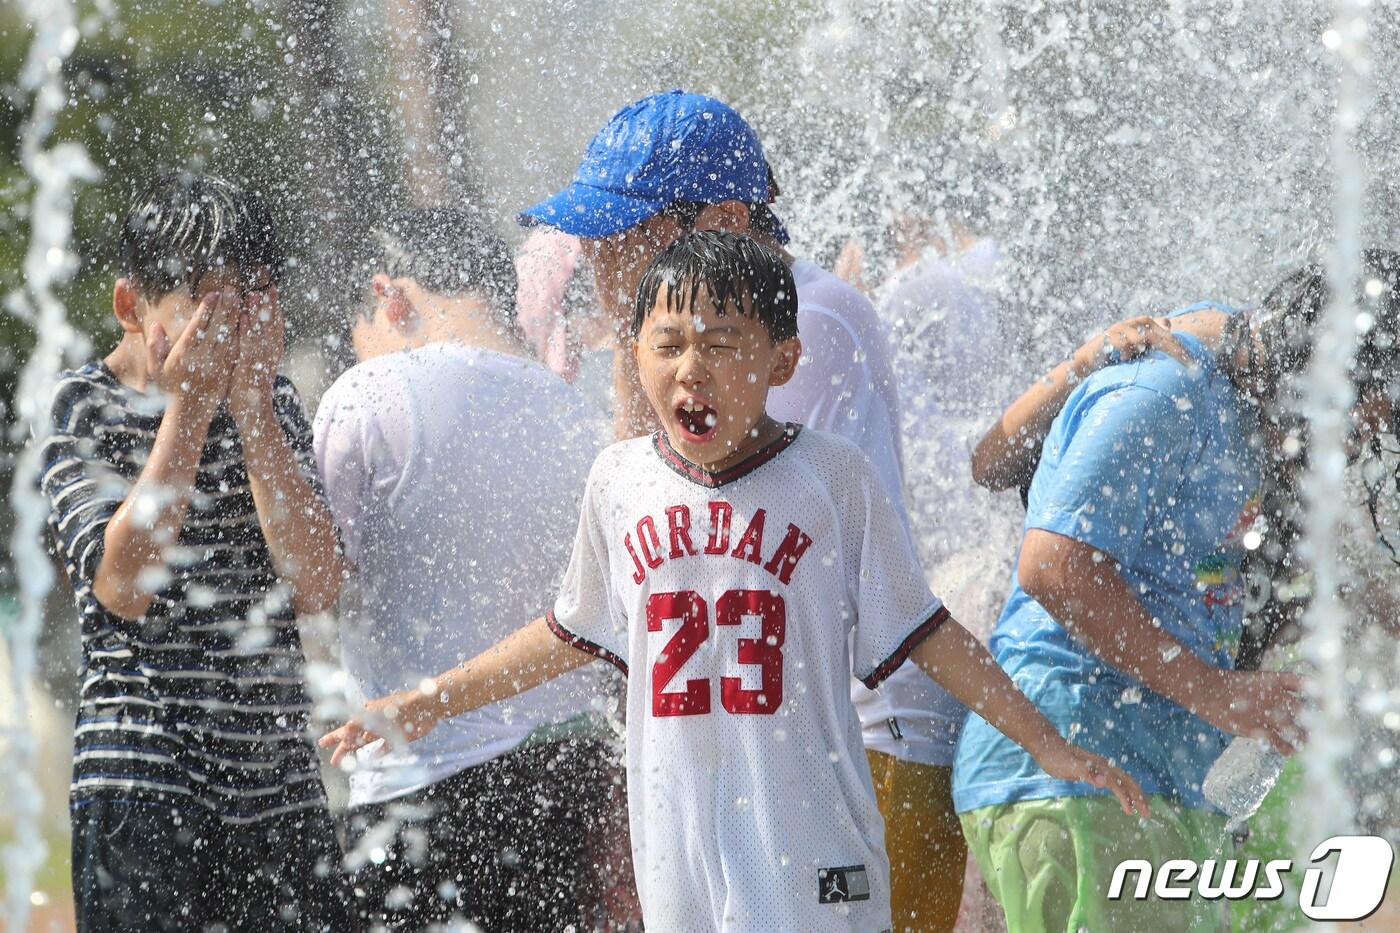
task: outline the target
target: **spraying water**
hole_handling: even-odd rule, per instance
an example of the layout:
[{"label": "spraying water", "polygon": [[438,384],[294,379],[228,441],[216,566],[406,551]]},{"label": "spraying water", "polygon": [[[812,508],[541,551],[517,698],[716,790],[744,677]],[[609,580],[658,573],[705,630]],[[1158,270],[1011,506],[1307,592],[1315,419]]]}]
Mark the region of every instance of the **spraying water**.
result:
[{"label": "spraying water", "polygon": [[[74,184],[96,180],[98,173],[79,144],[67,142],[44,148],[67,98],[62,71],[63,63],[78,41],[75,8],[68,0],[30,0],[25,4],[36,29],[20,84],[32,94],[33,108],[21,134],[21,160],[35,187],[29,216],[31,236],[24,266],[26,292],[11,295],[7,310],[30,323],[37,337],[35,349],[23,369],[17,395],[17,433],[43,436],[49,429],[49,404],[56,376],[68,359],[86,354],[88,343],[69,324],[64,305],[54,291],[72,276],[77,262],[70,249]],[[5,914],[7,929],[24,930],[27,923],[35,874],[47,852],[39,831],[40,789],[36,779],[37,737],[30,729],[28,703],[36,672],[36,647],[42,623],[45,597],[54,583],[52,567],[41,543],[48,511],[47,501],[37,491],[40,464],[37,447],[28,445],[16,466],[10,500],[17,517],[10,547],[21,589],[20,612],[11,629],[5,633],[10,663],[13,724],[8,737],[5,797],[15,836],[3,854],[6,877]]]},{"label": "spraying water", "polygon": [[1353,746],[1354,728],[1348,702],[1348,661],[1345,639],[1350,619],[1341,602],[1340,589],[1344,570],[1338,557],[1341,534],[1347,523],[1346,501],[1334,493],[1345,482],[1348,412],[1354,401],[1349,366],[1359,330],[1365,329],[1352,284],[1361,277],[1366,173],[1356,148],[1357,135],[1370,103],[1371,60],[1367,0],[1337,0],[1335,22],[1322,38],[1323,44],[1337,56],[1339,79],[1331,154],[1335,188],[1333,245],[1327,261],[1333,299],[1320,324],[1304,408],[1311,427],[1310,469],[1305,484],[1308,508],[1305,530],[1306,555],[1314,571],[1314,593],[1305,621],[1308,632],[1306,652],[1315,664],[1315,712],[1306,766],[1311,799],[1326,803],[1311,809],[1303,845],[1354,829],[1355,807],[1342,778],[1342,767]]},{"label": "spraying water", "polygon": [[[470,127],[488,200],[507,214],[557,186],[592,132],[613,108],[669,83],[728,98],[760,130],[784,193],[777,204],[802,254],[829,261],[851,239],[865,247],[867,281],[878,285],[895,263],[887,242],[894,212],[916,210],[945,225],[965,190],[986,190],[1007,263],[991,289],[1022,311],[1014,349],[1029,359],[1023,368],[982,361],[994,395],[1007,396],[1086,333],[1130,312],[1157,311],[1198,297],[1248,300],[1277,278],[1277,269],[1330,243],[1332,280],[1351,281],[1364,234],[1393,220],[1387,210],[1367,210],[1367,180],[1396,144],[1395,127],[1369,117],[1392,110],[1396,66],[1370,53],[1394,44],[1395,25],[1358,0],[1298,5],[1287,23],[1265,5],[1170,3],[1146,14],[1139,3],[1099,3],[1092,12],[1017,0],[981,3],[803,2],[761,18],[737,3],[569,3],[546,3],[559,28],[540,31],[508,3],[476,2],[447,16],[434,43],[470,50],[460,117]],[[17,433],[44,432],[53,377],[65,360],[91,355],[55,293],[75,269],[71,246],[73,185],[97,178],[82,148],[69,142],[46,148],[67,96],[61,68],[80,38],[72,0],[26,0],[34,34],[21,84],[35,101],[20,144],[24,166],[34,185],[24,292],[9,303],[39,337],[19,384]],[[1359,689],[1348,682],[1337,543],[1346,523],[1339,497],[1348,353],[1356,335],[1357,310],[1343,287],[1326,319],[1307,404],[1315,438],[1307,540],[1318,579],[1310,623],[1322,705],[1308,758],[1322,826],[1306,827],[1310,842],[1344,829],[1353,807],[1339,773],[1356,750],[1349,713]],[[47,506],[32,492],[38,465],[31,450],[18,464],[12,500],[18,517],[12,547],[24,608],[8,637],[16,718],[4,795],[17,835],[5,852],[8,926],[22,930],[35,868],[43,858],[33,766],[37,739],[24,728],[44,596],[53,580],[39,544]],[[323,39],[344,44],[373,70],[394,60],[379,39],[388,16],[373,2],[353,2]],[[332,166],[355,177],[394,175],[396,154],[365,126],[336,126],[357,163]],[[314,100],[335,120],[328,94],[367,97],[365,73],[345,69]],[[252,120],[275,119],[280,103],[276,86],[248,98]],[[933,500],[946,493],[938,476],[914,469],[909,479]],[[239,68],[244,46],[210,49],[208,57]],[[314,34],[302,29],[285,56],[310,56]],[[320,668],[312,680],[337,695],[344,675]],[[172,164],[201,160],[171,144],[161,157]],[[609,54],[581,52],[580,35]],[[253,19],[241,5],[210,6]],[[920,534],[948,536],[932,522]]]}]

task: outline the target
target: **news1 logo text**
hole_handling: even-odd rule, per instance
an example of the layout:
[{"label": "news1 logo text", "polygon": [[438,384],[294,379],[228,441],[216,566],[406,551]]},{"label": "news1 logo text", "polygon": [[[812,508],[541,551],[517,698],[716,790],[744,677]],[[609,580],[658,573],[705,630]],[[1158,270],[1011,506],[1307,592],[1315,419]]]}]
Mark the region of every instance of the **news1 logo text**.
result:
[{"label": "news1 logo text", "polygon": [[[1109,900],[1131,899],[1146,900],[1150,895],[1163,900],[1184,900],[1190,898],[1267,901],[1280,899],[1285,893],[1284,875],[1293,869],[1293,860],[1211,859],[1200,862],[1187,859],[1171,859],[1155,867],[1144,859],[1127,859],[1115,868],[1108,894]],[[1388,840],[1377,836],[1340,835],[1329,838],[1313,849],[1306,869],[1298,896],[1298,908],[1312,921],[1359,921],[1368,917],[1378,909],[1384,899],[1395,854]],[[1331,875],[1331,884],[1324,890],[1325,865],[1335,852],[1337,856]]]}]

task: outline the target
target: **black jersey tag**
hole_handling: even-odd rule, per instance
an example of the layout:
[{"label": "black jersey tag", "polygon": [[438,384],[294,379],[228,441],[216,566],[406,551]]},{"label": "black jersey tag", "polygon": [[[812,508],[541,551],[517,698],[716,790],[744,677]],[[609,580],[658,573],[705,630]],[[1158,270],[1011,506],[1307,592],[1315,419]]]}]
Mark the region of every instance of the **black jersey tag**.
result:
[{"label": "black jersey tag", "polygon": [[870,896],[868,876],[864,865],[819,869],[818,874],[818,884],[819,902],[824,904],[868,900]]}]

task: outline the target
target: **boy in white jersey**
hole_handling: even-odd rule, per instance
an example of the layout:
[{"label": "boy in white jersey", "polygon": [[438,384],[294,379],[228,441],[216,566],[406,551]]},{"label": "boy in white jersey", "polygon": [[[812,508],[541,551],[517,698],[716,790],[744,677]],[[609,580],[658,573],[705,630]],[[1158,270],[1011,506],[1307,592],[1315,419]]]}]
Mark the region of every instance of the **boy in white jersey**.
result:
[{"label": "boy in white jersey", "polygon": [[800,355],[793,276],[776,253],[743,236],[698,231],[674,243],[648,268],[639,289],[633,325],[641,382],[663,430],[609,447],[593,465],[570,566],[554,609],[481,655],[415,689],[373,702],[366,723],[352,721],[321,740],[337,759],[388,732],[417,738],[443,718],[520,692],[598,656],[628,672],[628,780],[633,850],[645,923],[656,930],[881,931],[890,927],[888,870],[879,815],[848,685],[851,670],[873,687],[910,656],[959,698],[1029,749],[1052,772],[1112,790],[1127,810],[1146,813],[1140,789],[1122,771],[1068,743],[1051,728],[928,590],[908,535],[865,456],[848,440],[775,422],[764,412],[768,390],[790,378]]}]

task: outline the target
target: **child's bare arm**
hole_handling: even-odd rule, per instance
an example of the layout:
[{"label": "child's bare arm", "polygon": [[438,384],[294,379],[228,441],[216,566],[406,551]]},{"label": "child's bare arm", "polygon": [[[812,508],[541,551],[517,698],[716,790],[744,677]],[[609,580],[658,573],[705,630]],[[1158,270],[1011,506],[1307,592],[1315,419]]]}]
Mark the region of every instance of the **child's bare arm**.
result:
[{"label": "child's bare arm", "polygon": [[1189,356],[1166,324],[1151,317],[1144,316],[1117,323],[1100,335],[1084,343],[1069,360],[1061,363],[1037,381],[1011,404],[977,444],[971,456],[972,474],[975,482],[994,491],[1001,491],[1026,482],[1033,472],[1043,440],[1074,386],[1115,357],[1124,360],[1133,359],[1153,349],[1159,349],[1184,362],[1189,362]]},{"label": "child's bare arm", "polygon": [[1207,663],[1155,622],[1111,562],[1090,545],[1043,529],[1030,529],[1023,542],[1018,570],[1019,585],[1084,646],[1109,664],[1226,732],[1265,739],[1282,754],[1291,755],[1302,732],[1303,680],[1298,673],[1223,670]]},{"label": "child's bare arm", "polygon": [[275,287],[250,298],[240,325],[239,354],[229,394],[229,409],[239,431],[249,483],[261,529],[278,575],[291,586],[293,607],[300,615],[321,612],[333,607],[339,592],[344,565],[338,549],[331,512],[304,475],[274,407],[275,379],[284,343],[284,327]]},{"label": "child's bare arm", "polygon": [[1148,816],[1148,803],[1139,785],[1128,774],[1101,758],[1066,741],[1003,671],[983,645],[951,617],[916,647],[910,657],[949,693],[1027,751],[1049,775],[1065,780],[1082,781],[1115,794],[1126,812]]},{"label": "child's bare arm", "polygon": [[108,610],[123,618],[138,619],[145,614],[158,587],[142,579],[146,569],[165,566],[164,550],[176,544],[189,507],[209,426],[218,407],[226,395],[236,344],[237,308],[235,295],[216,295],[204,299],[174,347],[170,346],[160,325],[156,325],[147,348],[148,370],[168,401],[147,461],[125,499],[108,522],[103,537],[103,556],[93,576],[93,595]]},{"label": "child's bare arm", "polygon": [[337,765],[346,755],[371,742],[392,734],[411,741],[422,737],[440,721],[519,694],[587,663],[593,656],[557,638],[544,618],[538,618],[472,659],[414,688],[368,702],[366,713],[324,736],[318,744],[333,749],[332,764]]}]

